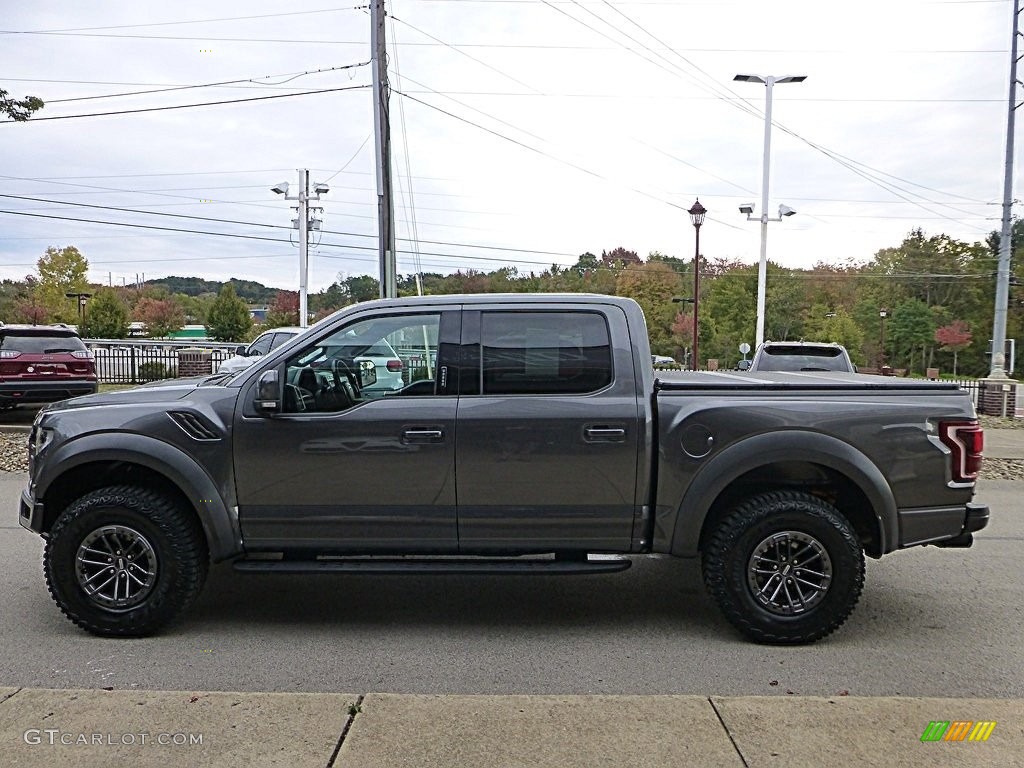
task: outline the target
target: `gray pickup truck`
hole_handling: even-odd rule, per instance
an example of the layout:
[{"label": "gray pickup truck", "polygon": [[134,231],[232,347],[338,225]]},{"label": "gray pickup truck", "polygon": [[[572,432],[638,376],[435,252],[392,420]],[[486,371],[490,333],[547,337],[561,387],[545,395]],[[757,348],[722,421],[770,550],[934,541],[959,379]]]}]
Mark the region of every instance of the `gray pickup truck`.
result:
[{"label": "gray pickup truck", "polygon": [[[30,436],[30,478],[20,503],[20,524],[46,538],[44,570],[49,591],[68,619],[96,635],[139,636],[154,632],[183,612],[199,594],[210,564],[230,560],[237,571],[291,574],[593,574],[624,570],[638,554],[701,558],[706,587],[728,620],[750,640],[772,643],[806,643],[824,637],[841,625],[859,600],[865,559],[912,546],[966,547],[988,520],[988,507],[971,502],[981,461],[982,435],[969,397],[953,385],[849,374],[681,372],[656,380],[642,311],[631,299],[574,295],[481,295],[365,302],[342,310],[235,374],[157,384],[70,400],[41,410]],[[383,339],[398,352],[407,385],[396,392],[373,387],[378,372],[368,350]]]}]

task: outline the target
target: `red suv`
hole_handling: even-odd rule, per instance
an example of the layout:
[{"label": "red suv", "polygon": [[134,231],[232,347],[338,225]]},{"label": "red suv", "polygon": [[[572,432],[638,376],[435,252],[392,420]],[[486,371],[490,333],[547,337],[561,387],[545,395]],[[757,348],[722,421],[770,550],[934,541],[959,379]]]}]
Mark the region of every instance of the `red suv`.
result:
[{"label": "red suv", "polygon": [[64,325],[12,325],[0,323],[0,409],[11,409],[22,403],[47,403],[96,392],[98,387],[93,356],[73,329]]}]

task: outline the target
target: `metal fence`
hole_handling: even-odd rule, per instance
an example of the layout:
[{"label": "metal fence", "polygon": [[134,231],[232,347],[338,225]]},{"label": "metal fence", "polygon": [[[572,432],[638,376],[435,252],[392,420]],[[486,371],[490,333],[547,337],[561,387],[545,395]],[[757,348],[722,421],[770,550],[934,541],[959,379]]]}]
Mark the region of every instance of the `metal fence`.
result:
[{"label": "metal fence", "polygon": [[178,353],[183,350],[201,349],[210,351],[212,356],[211,372],[215,372],[223,361],[233,356],[238,345],[213,342],[182,342],[154,340],[100,340],[84,339],[85,344],[93,352],[99,382],[113,384],[137,384],[178,376]]},{"label": "metal fence", "polygon": [[[185,350],[205,350],[211,353],[211,373],[215,373],[223,361],[235,355],[238,344],[199,341],[129,340],[102,340],[84,339],[84,343],[93,352],[99,382],[107,384],[138,384],[179,376],[179,353]],[[416,353],[398,353],[403,362],[402,377],[405,384],[422,379],[433,377],[436,360],[432,354],[429,367],[423,351]]]}]

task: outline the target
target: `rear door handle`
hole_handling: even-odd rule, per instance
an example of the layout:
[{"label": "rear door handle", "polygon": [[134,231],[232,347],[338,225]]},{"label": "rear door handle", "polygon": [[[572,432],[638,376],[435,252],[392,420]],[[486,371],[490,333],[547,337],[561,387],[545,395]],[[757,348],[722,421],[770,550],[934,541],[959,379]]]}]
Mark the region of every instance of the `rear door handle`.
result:
[{"label": "rear door handle", "polygon": [[422,428],[408,428],[402,431],[402,442],[408,444],[413,443],[417,444],[428,443],[438,443],[443,442],[444,433],[442,428],[424,427]]},{"label": "rear door handle", "polygon": [[617,443],[624,442],[626,437],[626,429],[622,427],[604,426],[584,427],[584,437],[585,441],[595,443],[602,442],[613,442]]}]

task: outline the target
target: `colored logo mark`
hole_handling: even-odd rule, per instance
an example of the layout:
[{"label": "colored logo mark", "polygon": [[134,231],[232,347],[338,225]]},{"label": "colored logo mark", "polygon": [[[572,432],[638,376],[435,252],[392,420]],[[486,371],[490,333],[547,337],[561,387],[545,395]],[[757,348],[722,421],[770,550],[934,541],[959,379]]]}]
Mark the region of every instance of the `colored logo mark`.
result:
[{"label": "colored logo mark", "polygon": [[994,729],[996,721],[930,721],[921,736],[919,741],[926,742],[949,741],[987,741]]}]

